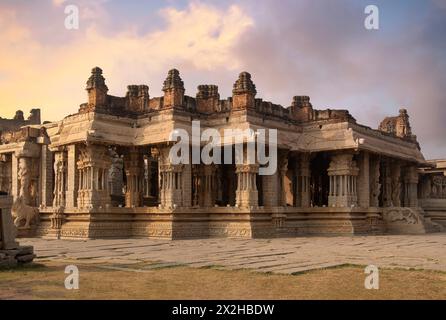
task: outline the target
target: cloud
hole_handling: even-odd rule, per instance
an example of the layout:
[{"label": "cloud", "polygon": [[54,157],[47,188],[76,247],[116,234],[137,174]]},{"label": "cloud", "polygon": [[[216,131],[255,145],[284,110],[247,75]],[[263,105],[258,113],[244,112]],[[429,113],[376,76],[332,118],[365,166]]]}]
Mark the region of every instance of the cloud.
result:
[{"label": "cloud", "polygon": [[445,42],[440,39],[446,31],[446,20],[443,14],[425,4],[417,3],[420,7],[414,8],[403,3],[377,2],[381,15],[381,27],[379,31],[368,31],[363,27],[365,2],[355,1],[335,2],[301,1],[297,2],[284,0],[279,6],[267,0],[259,11],[257,2],[246,1],[247,11],[252,12],[257,25],[244,34],[237,48],[237,56],[252,74],[260,95],[288,106],[293,95],[309,95],[317,108],[347,108],[359,122],[375,128],[384,117],[398,114],[398,109],[403,106],[408,109],[414,133],[417,134],[426,157],[446,157],[446,97],[442,88],[446,85]]},{"label": "cloud", "polygon": [[[20,24],[16,14],[12,10],[0,12],[0,38],[5,41],[0,42],[0,91],[2,116],[13,114],[15,109],[20,106],[29,108],[38,106],[43,108],[43,117],[55,120],[77,111],[78,105],[86,100],[85,83],[91,68],[97,65],[103,68],[111,94],[125,95],[126,85],[133,83],[148,83],[155,88],[150,95],[158,94],[168,70],[173,67],[182,67],[199,72],[210,72],[217,69],[237,70],[241,67],[231,50],[243,33],[253,25],[252,19],[237,6],[233,5],[223,9],[197,2],[193,2],[182,10],[170,7],[160,10],[159,14],[165,25],[160,29],[142,34],[130,26],[111,35],[102,31],[97,21],[87,24],[81,19],[80,24],[85,26],[77,31],[67,31],[69,42],[48,44]],[[103,6],[101,15],[107,11]],[[81,12],[86,9],[81,6]]]},{"label": "cloud", "polygon": [[56,6],[60,6],[68,1],[66,0],[52,0],[53,5]]},{"label": "cloud", "polygon": [[411,0],[375,1],[381,12],[381,30],[372,32],[364,29],[364,7],[369,3],[364,0],[324,1],[292,0],[275,1],[242,0],[236,5],[193,1],[182,7],[174,7],[179,1],[171,1],[154,16],[150,11],[144,21],[132,21],[131,7],[136,6],[140,11],[138,17],[145,16],[145,5],[136,2],[118,5],[112,1],[73,0],[80,9],[80,31],[68,31],[63,28],[64,14],[63,5],[68,2],[50,0],[48,9],[30,2],[22,3],[20,7],[0,5],[0,104],[1,116],[12,116],[17,108],[42,107],[44,119],[55,120],[77,111],[78,105],[86,100],[85,83],[91,68],[97,65],[103,68],[111,94],[124,95],[127,84],[149,84],[151,96],[161,95],[162,82],[169,68],[180,68],[189,95],[195,95],[195,85],[210,83],[219,85],[221,96],[231,95],[231,87],[240,71],[245,70],[251,72],[258,89],[258,97],[288,106],[293,95],[310,95],[316,108],[348,108],[358,121],[375,128],[385,116],[396,115],[401,106],[408,108],[414,133],[418,135],[424,154],[429,158],[446,157],[446,98],[444,91],[446,80],[446,43],[444,39],[446,28],[444,1],[434,0],[423,2]]}]

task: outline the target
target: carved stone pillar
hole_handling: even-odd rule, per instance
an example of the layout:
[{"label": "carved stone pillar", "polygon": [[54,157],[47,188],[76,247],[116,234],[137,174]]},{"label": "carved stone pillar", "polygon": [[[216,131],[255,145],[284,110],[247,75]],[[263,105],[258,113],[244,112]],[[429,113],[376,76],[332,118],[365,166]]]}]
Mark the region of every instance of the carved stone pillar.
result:
[{"label": "carved stone pillar", "polygon": [[78,154],[76,145],[71,145],[67,147],[67,170],[66,168],[67,175],[67,179],[66,183],[67,187],[66,196],[66,206],[72,208],[77,207],[77,196],[79,179],[78,177],[77,162]]},{"label": "carved stone pillar", "polygon": [[144,174],[143,193],[144,197],[149,197],[151,194],[151,174],[152,170],[151,165],[152,167],[152,163],[149,158],[145,158],[144,161]]},{"label": "carved stone pillar", "polygon": [[306,153],[303,154],[301,154],[300,161],[299,169],[298,186],[298,194],[300,194],[301,199],[300,203],[301,207],[310,207],[310,180],[311,174],[310,159],[310,155]]},{"label": "carved stone pillar", "polygon": [[279,161],[279,168],[278,166],[279,174],[279,206],[287,206],[286,189],[286,185],[287,181],[286,177],[288,169],[288,155],[289,154],[285,153],[281,155],[281,159]]},{"label": "carved stone pillar", "polygon": [[42,145],[41,149],[40,180],[40,201],[42,207],[48,207],[52,206],[53,196],[53,153],[49,150],[47,145]]},{"label": "carved stone pillar", "polygon": [[182,178],[182,165],[160,164],[159,170],[160,178],[160,194],[161,198],[160,200],[162,207],[173,208],[178,206],[182,206],[182,187],[183,183]]},{"label": "carved stone pillar", "polygon": [[275,170],[277,171],[272,175],[267,175],[261,176],[263,184],[263,205],[266,207],[274,207],[278,206],[279,201],[278,197],[279,195],[277,191],[279,190],[279,170]]},{"label": "carved stone pillar", "polygon": [[144,164],[144,160],[142,155],[140,151],[136,148],[132,148],[124,156],[124,164],[126,176],[127,183],[126,187],[125,200],[126,207],[140,207],[142,204],[143,193],[142,182]]},{"label": "carved stone pillar", "polygon": [[117,154],[115,150],[110,149],[109,152],[111,160],[111,166],[108,173],[108,187],[110,194],[115,196],[119,196],[123,195],[124,181],[123,177],[124,163],[123,158]]},{"label": "carved stone pillar", "polygon": [[213,165],[206,165],[198,164],[193,166],[192,173],[192,179],[193,189],[192,202],[193,206],[208,207],[212,207],[215,205],[217,193],[217,168]]},{"label": "carved stone pillar", "polygon": [[418,175],[417,168],[416,166],[410,166],[406,168],[404,179],[404,206],[409,207],[417,207],[418,205],[418,183],[419,179]]},{"label": "carved stone pillar", "polygon": [[201,177],[202,175],[202,166],[200,165],[193,165],[192,172],[192,184],[193,188],[192,201],[192,206],[196,207],[201,205],[201,198],[202,196],[200,192],[202,189],[201,185],[202,181]]},{"label": "carved stone pillar", "polygon": [[379,197],[381,192],[380,175],[380,162],[379,157],[376,156],[371,159],[370,164],[370,206],[373,207],[379,207]]},{"label": "carved stone pillar", "polygon": [[108,188],[108,174],[111,163],[111,157],[110,157],[107,146],[97,145],[88,145],[79,148],[79,159],[77,163],[79,178],[78,207],[85,208],[90,208],[105,207],[111,204]]},{"label": "carved stone pillar", "polygon": [[383,180],[384,182],[382,188],[383,186],[383,202],[385,207],[389,207],[393,206],[392,199],[392,183],[391,164],[390,159],[386,159],[383,163]]},{"label": "carved stone pillar", "polygon": [[11,181],[11,163],[10,159],[8,162],[9,157],[6,155],[0,155],[0,191],[5,193],[10,194],[11,189],[10,185]]},{"label": "carved stone pillar", "polygon": [[[181,183],[182,181],[181,190],[182,206],[185,207],[191,207],[192,205],[192,165],[190,164],[185,164],[181,166]],[[214,198],[215,200],[215,196],[214,194]],[[214,176],[215,178],[215,173]]]},{"label": "carved stone pillar", "polygon": [[11,168],[11,194],[13,197],[14,201],[18,198],[19,194],[19,186],[18,167],[18,158],[16,153],[12,153]]},{"label": "carved stone pillar", "polygon": [[357,206],[357,178],[359,169],[357,167],[355,161],[353,161],[353,153],[338,153],[340,154],[333,154],[328,171],[330,185],[329,192],[329,206],[346,207]]},{"label": "carved stone pillar", "polygon": [[392,192],[391,195],[391,205],[394,207],[400,207],[401,205],[401,166],[399,162],[398,161],[394,161],[391,166],[391,188]]},{"label": "carved stone pillar", "polygon": [[211,165],[205,165],[203,169],[202,183],[203,205],[205,207],[213,207],[215,204],[217,187],[216,189],[216,170],[215,166]]},{"label": "carved stone pillar", "polygon": [[360,153],[358,164],[359,166],[359,173],[357,183],[358,183],[357,187],[358,195],[358,203],[360,207],[367,208],[370,206],[370,157],[368,152],[366,151]]},{"label": "carved stone pillar", "polygon": [[18,190],[18,196],[22,198],[25,205],[30,205],[31,200],[30,194],[31,179],[31,169],[30,165],[31,163],[31,159],[26,157],[18,157],[18,169],[17,174],[19,187]]},{"label": "carved stone pillar", "polygon": [[65,195],[66,188],[67,166],[67,155],[65,151],[56,151],[54,155],[54,189],[53,208],[63,207],[67,206],[66,205],[66,193]]},{"label": "carved stone pillar", "polygon": [[258,192],[256,182],[256,178],[260,167],[256,164],[241,164],[236,166],[236,172],[238,181],[237,185],[236,198],[236,204],[240,207],[254,207],[258,206]]},{"label": "carved stone pillar", "polygon": [[[183,190],[184,184],[183,177],[183,173],[188,173],[189,178],[190,180],[190,166],[180,164],[176,165],[171,164],[169,158],[170,146],[163,146],[158,148],[159,154],[159,167],[160,203],[162,207],[173,208],[183,206]],[[190,199],[190,187],[189,185],[188,196]]]},{"label": "carved stone pillar", "polygon": [[264,175],[260,177],[262,180],[262,192],[263,206],[268,207],[287,206],[286,189],[287,178],[286,177],[288,169],[288,152],[283,151],[281,150],[278,154],[278,160],[277,169],[275,173],[271,175]]}]

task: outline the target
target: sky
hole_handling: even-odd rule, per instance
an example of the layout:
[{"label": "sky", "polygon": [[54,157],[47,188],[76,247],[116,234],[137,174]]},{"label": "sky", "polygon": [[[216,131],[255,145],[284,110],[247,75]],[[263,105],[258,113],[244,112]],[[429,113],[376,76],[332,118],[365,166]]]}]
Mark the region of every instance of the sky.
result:
[{"label": "sky", "polygon": [[[195,96],[199,84],[217,84],[222,98],[231,96],[232,86],[241,71],[249,71],[257,87],[258,98],[289,106],[294,95],[309,95],[315,109],[347,109],[361,123],[376,129],[383,117],[396,115],[401,107],[408,109],[413,132],[417,136],[426,159],[446,158],[446,0],[241,0],[237,1],[173,0],[0,0],[0,117],[11,118],[18,108],[27,114],[31,108],[41,108],[43,120],[55,121],[77,112],[79,105],[87,100],[85,84],[94,66],[103,68],[110,95],[124,96],[128,84],[148,84],[151,97],[162,95],[162,84],[169,69],[179,68],[188,95]],[[379,30],[368,30],[364,27],[365,7],[371,4],[379,8]],[[70,30],[65,27],[65,7],[74,4],[79,10],[79,30]]]}]

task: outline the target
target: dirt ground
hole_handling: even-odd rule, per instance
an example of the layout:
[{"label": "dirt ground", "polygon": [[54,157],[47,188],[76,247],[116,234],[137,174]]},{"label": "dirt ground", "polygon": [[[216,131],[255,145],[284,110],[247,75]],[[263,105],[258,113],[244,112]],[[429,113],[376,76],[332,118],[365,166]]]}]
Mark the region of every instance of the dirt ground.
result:
[{"label": "dirt ground", "polygon": [[385,269],[379,271],[379,290],[368,290],[363,286],[366,275],[362,266],[346,266],[328,269],[311,271],[294,275],[277,275],[253,272],[248,270],[230,271],[207,268],[171,267],[146,270],[133,265],[131,269],[121,268],[110,269],[108,265],[85,265],[77,264],[79,271],[79,290],[65,290],[64,282],[68,274],[64,273],[67,263],[52,261],[26,266],[11,270],[0,270],[0,299],[193,299],[327,299],[446,299],[446,273],[430,271]]}]

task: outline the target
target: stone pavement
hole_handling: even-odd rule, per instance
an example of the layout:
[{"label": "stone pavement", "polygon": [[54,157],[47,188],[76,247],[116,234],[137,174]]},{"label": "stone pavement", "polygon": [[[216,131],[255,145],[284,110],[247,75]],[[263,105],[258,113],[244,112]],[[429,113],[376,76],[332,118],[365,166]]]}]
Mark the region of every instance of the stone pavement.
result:
[{"label": "stone pavement", "polygon": [[21,239],[23,245],[33,245],[37,256],[36,262],[48,260],[98,264],[106,268],[125,269],[135,271],[149,271],[158,268],[180,265],[187,265],[191,267],[211,267],[221,269],[251,269],[255,271],[290,274],[316,269],[339,266],[345,264],[369,265],[373,264],[381,268],[410,268],[446,271],[446,233],[423,235],[391,236],[320,237],[311,237],[276,239],[248,239],[244,240],[228,239],[182,240],[173,241],[148,239],[98,240],[65,240]]}]

